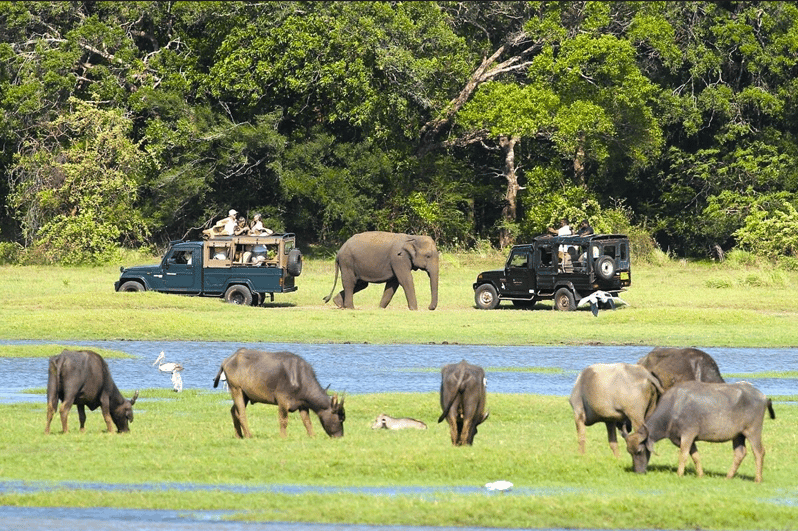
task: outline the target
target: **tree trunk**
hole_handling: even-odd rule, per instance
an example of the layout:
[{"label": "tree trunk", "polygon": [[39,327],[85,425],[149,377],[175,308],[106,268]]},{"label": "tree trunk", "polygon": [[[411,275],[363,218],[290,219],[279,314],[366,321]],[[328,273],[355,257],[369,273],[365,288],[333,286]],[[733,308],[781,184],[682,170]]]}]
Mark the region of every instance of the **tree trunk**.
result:
[{"label": "tree trunk", "polygon": [[502,211],[502,219],[504,226],[500,229],[499,238],[500,247],[504,248],[514,243],[514,236],[508,227],[516,222],[517,214],[517,195],[520,188],[517,178],[514,157],[514,147],[519,140],[519,136],[513,136],[509,137],[503,136],[500,140],[500,145],[504,154],[505,165],[503,174],[507,182],[507,186],[505,195],[506,203]]}]

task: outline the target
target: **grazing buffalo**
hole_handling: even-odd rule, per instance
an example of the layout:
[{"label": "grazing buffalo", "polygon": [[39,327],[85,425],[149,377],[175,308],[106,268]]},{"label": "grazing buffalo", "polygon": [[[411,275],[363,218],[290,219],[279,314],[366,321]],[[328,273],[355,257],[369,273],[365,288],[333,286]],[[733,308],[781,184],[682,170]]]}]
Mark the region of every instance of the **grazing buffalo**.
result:
[{"label": "grazing buffalo", "polygon": [[441,371],[442,377],[440,392],[440,402],[443,411],[437,422],[440,423],[445,419],[449,422],[452,444],[456,446],[471,445],[477,432],[477,426],[488,418],[489,412],[484,412],[486,400],[486,380],[483,368],[466,362],[464,359],[457,364],[449,364],[444,366]]},{"label": "grazing buffalo", "polygon": [[714,383],[724,383],[717,364],[713,358],[707,353],[695,348],[680,348],[658,347],[637,362],[657,377],[665,390],[680,382],[693,380]]},{"label": "grazing buffalo", "polygon": [[344,432],[343,425],[345,419],[344,398],[339,403],[337,394],[331,398],[318,382],[314,371],[310,364],[302,358],[290,352],[266,352],[241,348],[223,361],[214,381],[214,387],[218,386],[221,375],[225,374],[233,402],[231,413],[237,438],[251,437],[246,414],[246,407],[249,402],[277,405],[281,436],[286,438],[287,414],[298,410],[309,436],[314,436],[308,410],[312,410],[317,414],[326,433],[332,437],[342,437]]},{"label": "grazing buffalo", "polygon": [[49,358],[47,394],[47,419],[45,433],[49,433],[51,421],[60,400],[62,403],[60,413],[63,434],[68,432],[68,414],[73,404],[77,405],[81,432],[85,432],[85,406],[92,411],[100,407],[109,432],[113,432],[115,424],[119,433],[129,432],[129,423],[133,421],[133,406],[139,394],[137,390],[132,399],[128,400],[123,397],[113,380],[106,362],[100,355],[92,351],[71,351],[65,349],[58,355]]},{"label": "grazing buffalo", "polygon": [[653,414],[639,430],[627,437],[627,449],[632,456],[635,473],[645,473],[655,441],[667,438],[680,448],[678,475],[683,476],[688,454],[692,456],[698,477],[704,476],[695,441],[722,442],[732,440],[734,451],[733,464],[727,475],[729,479],[733,477],[746,454],[745,439],[749,438],[756,462],[755,482],[761,482],[764,456],[765,451],[761,439],[765,410],[769,410],[771,418],[775,418],[771,402],[748,382],[724,384],[687,381],[674,386],[664,394]]},{"label": "grazing buffalo", "polygon": [[659,397],[663,390],[658,380],[642,366],[624,363],[594,364],[584,369],[578,376],[569,399],[574,415],[580,453],[585,454],[585,427],[600,422],[606,423],[609,445],[614,455],[619,458],[616,431],[616,427],[621,428],[623,437],[627,436],[626,422],[630,422],[632,429],[637,430],[655,409]]},{"label": "grazing buffalo", "polygon": [[372,429],[384,429],[395,430],[411,428],[416,429],[427,429],[427,425],[423,422],[415,419],[405,417],[403,418],[397,418],[391,417],[385,414],[380,414],[375,420],[372,425]]}]

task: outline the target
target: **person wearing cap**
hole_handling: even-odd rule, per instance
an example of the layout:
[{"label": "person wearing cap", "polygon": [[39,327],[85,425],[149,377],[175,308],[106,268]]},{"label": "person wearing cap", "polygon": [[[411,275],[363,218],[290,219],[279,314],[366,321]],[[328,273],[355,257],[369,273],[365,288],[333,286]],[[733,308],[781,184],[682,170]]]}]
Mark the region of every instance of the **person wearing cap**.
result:
[{"label": "person wearing cap", "polygon": [[260,214],[255,214],[253,218],[253,222],[250,228],[250,234],[255,235],[269,235],[274,234],[272,230],[264,227],[262,223]]}]

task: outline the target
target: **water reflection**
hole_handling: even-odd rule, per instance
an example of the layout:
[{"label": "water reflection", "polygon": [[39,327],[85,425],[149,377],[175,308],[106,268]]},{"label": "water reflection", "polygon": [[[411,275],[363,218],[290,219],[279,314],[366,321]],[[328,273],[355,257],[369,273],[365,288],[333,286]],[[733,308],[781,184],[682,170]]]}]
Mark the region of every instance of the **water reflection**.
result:
[{"label": "water reflection", "polygon": [[[529,393],[562,396],[569,394],[578,371],[593,363],[627,362],[634,363],[653,348],[645,346],[513,346],[423,345],[315,344],[200,342],[180,341],[60,341],[66,345],[92,346],[126,352],[137,358],[107,360],[116,383],[121,389],[172,388],[169,374],[161,373],[151,364],[162,350],[168,361],[180,362],[185,368],[182,374],[184,389],[209,389],[223,359],[240,347],[268,350],[288,350],[299,354],[312,364],[322,385],[353,394],[381,392],[433,392],[440,387],[440,366],[464,359],[487,368],[489,393]],[[798,349],[704,348],[715,359],[724,374],[751,374],[763,371],[798,371]],[[15,376],[0,383],[0,401],[41,400],[40,396],[19,394],[24,389],[47,387],[47,358],[0,358],[0,373]],[[796,394],[798,380],[791,378],[754,378],[753,384],[768,396]],[[40,344],[42,341],[5,341],[1,344]],[[531,368],[549,369],[545,371],[530,371]]]}]

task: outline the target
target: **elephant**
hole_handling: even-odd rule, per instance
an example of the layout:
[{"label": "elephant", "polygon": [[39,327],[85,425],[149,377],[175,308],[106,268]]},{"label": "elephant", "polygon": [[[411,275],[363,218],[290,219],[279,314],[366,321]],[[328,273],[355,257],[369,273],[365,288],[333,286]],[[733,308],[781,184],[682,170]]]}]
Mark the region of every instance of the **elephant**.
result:
[{"label": "elephant", "polygon": [[342,245],[337,254],[335,263],[336,267],[334,284],[329,295],[323,299],[325,303],[331,299],[337,283],[339,269],[341,276],[343,290],[336,295],[333,300],[338,307],[354,309],[353,294],[367,287],[368,283],[386,283],[380,305],[381,309],[387,307],[400,284],[404,290],[409,309],[417,311],[417,302],[412,274],[414,270],[425,270],[430,278],[431,301],[428,309],[433,310],[438,306],[439,253],[434,241],[429,236],[384,232],[366,232],[353,235]]}]

